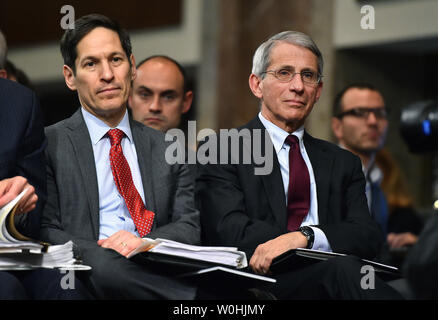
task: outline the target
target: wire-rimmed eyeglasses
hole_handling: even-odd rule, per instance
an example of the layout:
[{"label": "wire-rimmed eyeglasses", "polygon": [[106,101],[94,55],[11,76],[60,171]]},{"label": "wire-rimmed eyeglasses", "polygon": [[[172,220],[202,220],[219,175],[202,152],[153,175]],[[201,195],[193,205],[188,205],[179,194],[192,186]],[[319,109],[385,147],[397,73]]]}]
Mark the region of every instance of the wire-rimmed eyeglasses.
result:
[{"label": "wire-rimmed eyeglasses", "polygon": [[270,73],[281,82],[290,82],[296,74],[300,74],[301,79],[303,83],[311,85],[315,85],[319,83],[321,81],[322,77],[323,76],[318,73],[310,70],[304,70],[300,72],[293,72],[287,69],[281,69],[277,70],[268,70],[264,72],[261,74]]}]

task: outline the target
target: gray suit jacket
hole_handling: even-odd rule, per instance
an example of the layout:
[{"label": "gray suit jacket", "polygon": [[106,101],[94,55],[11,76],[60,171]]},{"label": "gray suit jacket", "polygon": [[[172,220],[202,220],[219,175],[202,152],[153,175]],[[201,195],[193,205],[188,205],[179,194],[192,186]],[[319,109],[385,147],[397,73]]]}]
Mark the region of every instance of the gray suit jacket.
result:
[{"label": "gray suit jacket", "polygon": [[[99,200],[96,170],[90,136],[80,109],[72,117],[46,128],[48,146],[46,150],[47,168],[48,199],[43,212],[41,233],[44,240],[52,244],[63,243],[71,239],[80,247],[96,243],[99,235]],[[130,119],[130,123],[139,163],[146,201],[149,210],[156,212],[152,232],[146,236],[152,238],[165,238],[191,244],[199,244],[200,238],[199,213],[194,204],[194,178],[192,169],[185,165],[176,164],[170,166],[165,160],[165,150],[169,143],[164,141],[164,134]]]}]

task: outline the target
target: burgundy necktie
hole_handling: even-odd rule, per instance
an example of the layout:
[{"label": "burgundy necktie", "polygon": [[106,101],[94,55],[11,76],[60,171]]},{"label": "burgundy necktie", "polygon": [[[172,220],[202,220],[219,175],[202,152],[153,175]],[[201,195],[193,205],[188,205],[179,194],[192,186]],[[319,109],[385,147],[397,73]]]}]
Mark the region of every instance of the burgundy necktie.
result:
[{"label": "burgundy necktie", "polygon": [[154,213],[146,209],[140,195],[134,185],[129,165],[123,154],[121,143],[124,133],[118,129],[113,129],[108,131],[108,135],[110,139],[111,146],[109,158],[110,158],[111,169],[115,183],[119,192],[123,197],[139,234],[142,238],[151,231],[154,217]]},{"label": "burgundy necktie", "polygon": [[284,142],[290,146],[289,155],[289,176],[288,199],[287,209],[288,213],[288,224],[287,229],[290,231],[294,231],[298,229],[306,215],[308,214],[310,206],[310,179],[308,169],[302,156],[300,151],[299,140],[295,135],[289,135]]}]

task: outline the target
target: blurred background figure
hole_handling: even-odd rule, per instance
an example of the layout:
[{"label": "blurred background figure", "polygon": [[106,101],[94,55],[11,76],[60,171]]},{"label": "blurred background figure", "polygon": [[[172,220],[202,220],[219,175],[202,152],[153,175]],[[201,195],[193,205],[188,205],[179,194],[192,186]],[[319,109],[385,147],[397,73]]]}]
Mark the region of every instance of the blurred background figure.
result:
[{"label": "blurred background figure", "polygon": [[381,187],[386,198],[389,211],[387,229],[388,234],[386,240],[389,251],[385,258],[385,262],[396,266],[400,266],[410,247],[417,242],[420,233],[423,227],[423,220],[419,215],[414,208],[414,201],[405,178],[399,166],[387,148],[384,148],[376,154],[376,165],[382,170],[383,176]]},{"label": "blurred background figure", "polygon": [[370,212],[376,222],[380,225],[385,237],[385,242],[379,255],[378,260],[384,263],[400,267],[408,250],[417,240],[423,226],[422,218],[415,211],[413,198],[400,168],[388,149],[383,147],[385,143],[388,126],[388,110],[381,92],[374,86],[368,83],[352,83],[343,88],[335,98],[333,106],[332,130],[340,145],[359,156],[361,160],[366,181],[366,191]]},{"label": "blurred background figure", "polygon": [[180,127],[181,119],[182,115],[188,112],[191,106],[193,98],[193,92],[188,89],[186,73],[182,66],[176,61],[166,56],[153,56],[147,58],[138,64],[137,69],[137,76],[133,83],[133,88],[129,99],[129,103],[134,119],[152,128],[165,132],[170,129]]},{"label": "blurred background figure", "polygon": [[379,167],[375,165],[375,155],[384,145],[388,128],[387,111],[383,97],[379,90],[371,84],[367,83],[353,83],[348,85],[337,94],[334,100],[333,106],[332,129],[334,134],[338,141],[340,146],[350,151],[355,154],[361,159],[362,167],[366,181],[366,194],[371,215],[379,225],[386,239],[387,230],[388,209],[386,200],[380,185],[383,178],[383,174]]},{"label": "blurred background figure", "polygon": [[30,80],[26,74],[20,69],[15,66],[11,61],[7,60],[6,59],[5,68],[7,75],[7,79],[17,82],[27,87],[32,90],[34,90],[33,86]]},{"label": "blurred background figure", "polygon": [[6,63],[7,49],[7,45],[5,37],[1,30],[0,31],[0,78],[7,78]]}]

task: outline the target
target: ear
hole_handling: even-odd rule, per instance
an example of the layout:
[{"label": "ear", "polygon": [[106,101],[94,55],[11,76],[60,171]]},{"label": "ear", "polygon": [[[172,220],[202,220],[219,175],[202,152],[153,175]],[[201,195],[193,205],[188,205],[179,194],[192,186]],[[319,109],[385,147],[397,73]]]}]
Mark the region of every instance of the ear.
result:
[{"label": "ear", "polygon": [[338,141],[341,141],[342,137],[343,139],[342,123],[340,119],[332,116],[331,123],[332,130],[334,134]]},{"label": "ear", "polygon": [[7,71],[4,69],[0,69],[0,78],[8,79],[7,78]]},{"label": "ear", "polygon": [[133,89],[131,85],[130,93],[128,97],[128,106],[131,107],[132,105],[132,99]]},{"label": "ear", "polygon": [[322,93],[323,84],[322,80],[318,85],[316,94],[316,98],[315,103],[318,101]]},{"label": "ear", "polygon": [[249,78],[249,85],[252,92],[257,98],[261,99],[263,98],[263,94],[262,92],[263,86],[262,79],[256,75],[255,74],[251,74]]},{"label": "ear", "polygon": [[187,91],[184,97],[182,112],[183,114],[188,112],[192,104],[193,98],[193,92],[191,91]]},{"label": "ear", "polygon": [[135,80],[135,79],[137,75],[136,65],[135,62],[135,58],[133,54],[131,54],[129,60],[130,58],[131,64],[131,81]]},{"label": "ear", "polygon": [[73,71],[69,66],[65,65],[63,67],[63,73],[66,85],[67,85],[70,90],[75,91],[77,88],[76,89],[75,76]]}]

